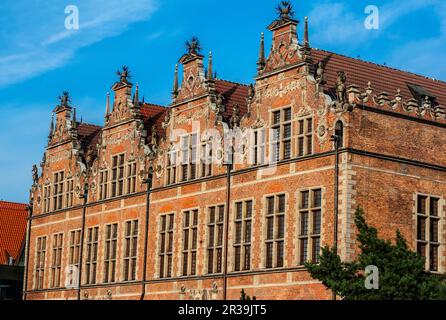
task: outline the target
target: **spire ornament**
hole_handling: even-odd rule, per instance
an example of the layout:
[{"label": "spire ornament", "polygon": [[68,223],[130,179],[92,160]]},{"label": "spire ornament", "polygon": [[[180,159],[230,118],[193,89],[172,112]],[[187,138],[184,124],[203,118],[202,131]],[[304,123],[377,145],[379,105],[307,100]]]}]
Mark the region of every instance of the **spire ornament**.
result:
[{"label": "spire ornament", "polygon": [[310,47],[309,40],[308,23],[308,17],[305,17],[304,26],[304,37],[303,44],[304,48],[308,48]]},{"label": "spire ornament", "polygon": [[134,107],[138,107],[139,105],[139,86],[137,82],[136,85],[136,86],[134,95],[133,100],[132,102]]},{"label": "spire ornament", "polygon": [[65,107],[69,107],[71,102],[70,96],[68,91],[63,91],[62,95],[58,97],[58,98],[60,102],[60,106]]},{"label": "spire ornament", "polygon": [[116,73],[120,78],[120,82],[125,84],[129,84],[129,80],[131,76],[130,73],[128,66],[124,66],[126,65],[122,66],[122,70],[118,70]]},{"label": "spire ornament", "polygon": [[294,13],[292,6],[290,1],[281,1],[281,2],[276,8],[277,11],[280,19],[289,19],[293,17]]},{"label": "spire ornament", "polygon": [[52,113],[52,117],[50,126],[50,130],[48,138],[50,140],[52,139],[54,131],[54,113]]},{"label": "spire ornament", "polygon": [[264,68],[266,63],[265,60],[264,41],[264,34],[262,31],[260,40],[259,57],[257,63],[257,69],[259,73]]},{"label": "spire ornament", "polygon": [[178,94],[178,64],[175,65],[174,77],[174,81],[172,95],[173,98],[176,98]]},{"label": "spire ornament", "polygon": [[190,55],[198,55],[201,50],[201,46],[198,38],[194,36],[191,39],[191,40],[186,41],[185,45],[186,45],[187,50]]},{"label": "spire ornament", "polygon": [[210,51],[209,54],[208,66],[207,75],[207,79],[209,80],[213,80],[213,73],[212,56],[212,51]]},{"label": "spire ornament", "polygon": [[111,93],[107,92],[106,97],[106,108],[105,117],[107,118],[109,116],[110,112],[110,94]]},{"label": "spire ornament", "polygon": [[77,128],[76,111],[76,107],[74,107],[73,112],[72,124],[72,128],[75,129]]}]

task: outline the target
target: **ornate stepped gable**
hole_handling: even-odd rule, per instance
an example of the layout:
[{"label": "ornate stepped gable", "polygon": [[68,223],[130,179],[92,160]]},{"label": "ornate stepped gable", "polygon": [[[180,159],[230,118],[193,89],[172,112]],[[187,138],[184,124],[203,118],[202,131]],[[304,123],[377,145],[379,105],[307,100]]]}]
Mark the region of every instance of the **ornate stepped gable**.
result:
[{"label": "ornate stepped gable", "polygon": [[[279,16],[268,28],[273,32],[273,41],[270,55],[265,60],[264,37],[262,32],[258,64],[259,77],[284,68],[303,64],[309,66],[304,71],[318,88],[319,92],[328,95],[333,112],[345,112],[361,105],[370,106],[446,123],[446,83],[411,73],[371,63],[310,47],[308,21],[306,17],[303,41],[299,45],[296,30],[298,20],[292,19],[294,13],[288,1],[283,1],[277,9]],[[203,64],[204,55],[200,54],[201,47],[198,38],[194,37],[186,43],[187,53],[182,56],[179,61],[183,66],[183,79],[180,87],[178,83],[178,65],[175,69],[172,105],[167,107],[138,101],[138,84],[133,97],[131,97],[133,85],[129,80],[130,74],[128,66],[117,72],[119,79],[111,88],[116,92],[112,109],[107,96],[105,127],[80,122],[76,121],[76,110],[72,107],[69,94],[65,92],[59,97],[60,103],[53,111],[56,116],[56,122],[51,122],[48,147],[73,140],[74,149],[79,149],[80,160],[88,167],[99,157],[98,148],[102,142],[103,129],[130,119],[142,122],[142,127],[137,129],[142,133],[144,145],[159,147],[161,138],[165,141],[167,126],[172,116],[172,109],[192,99],[203,96],[208,96],[218,120],[230,125],[241,124],[252,125],[251,121],[245,123],[240,120],[249,116],[252,111],[251,105],[255,98],[255,87],[216,78],[213,72],[211,52],[206,73]],[[42,165],[46,164],[44,155]],[[180,120],[188,122],[189,118]],[[158,157],[157,163],[163,160]]]}]

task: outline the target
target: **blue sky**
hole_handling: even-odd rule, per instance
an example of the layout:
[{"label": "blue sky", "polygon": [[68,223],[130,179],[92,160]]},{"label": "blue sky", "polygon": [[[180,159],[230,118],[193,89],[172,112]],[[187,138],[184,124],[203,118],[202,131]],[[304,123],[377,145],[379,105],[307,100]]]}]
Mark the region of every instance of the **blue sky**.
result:
[{"label": "blue sky", "polygon": [[[27,202],[31,178],[31,165],[40,162],[46,142],[52,110],[57,102],[56,97],[64,90],[69,90],[74,104],[85,122],[102,124],[106,93],[116,79],[115,71],[122,65],[129,65],[133,76],[132,81],[138,83],[146,101],[165,105],[169,103],[175,63],[185,51],[183,43],[193,35],[199,36],[205,53],[212,49],[214,66],[220,78],[246,83],[252,82],[255,73],[260,31],[264,31],[267,49],[270,43],[270,34],[265,27],[276,18],[275,7],[279,1],[263,0],[193,0],[187,1],[173,0],[1,0],[0,5],[0,127],[0,200]],[[309,16],[311,46],[382,64],[440,79],[446,81],[446,4],[441,0],[393,0],[383,1],[373,0],[303,1],[292,0],[296,17],[303,22],[304,16]],[[380,11],[380,25],[378,30],[367,30],[363,23],[366,17],[364,10],[367,5],[376,5]],[[65,30],[65,6],[72,4],[79,8],[80,30]],[[300,25],[298,34],[303,35]]]}]

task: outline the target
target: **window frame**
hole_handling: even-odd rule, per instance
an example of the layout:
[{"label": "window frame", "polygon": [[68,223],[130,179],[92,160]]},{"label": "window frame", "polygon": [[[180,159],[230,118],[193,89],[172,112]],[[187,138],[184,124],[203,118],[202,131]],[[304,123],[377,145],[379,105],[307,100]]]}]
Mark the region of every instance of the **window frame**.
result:
[{"label": "window frame", "polygon": [[[223,260],[225,237],[225,219],[226,211],[225,213],[226,205],[221,203],[219,204],[211,205],[206,208],[207,237],[206,246],[206,270],[207,274],[221,274],[223,271]],[[214,208],[214,218],[215,219],[211,220],[211,212]],[[221,228],[221,242],[219,239],[219,228]],[[219,214],[222,210],[222,217],[221,221]],[[211,230],[213,230],[212,237],[211,234]],[[211,244],[211,237],[213,238]],[[211,268],[211,264],[212,266],[212,271]],[[210,254],[212,251],[212,255]]]},{"label": "window frame", "polygon": [[117,222],[105,224],[104,233],[104,251],[103,262],[104,266],[103,268],[104,272],[103,277],[103,283],[113,283],[117,282],[118,267],[116,263],[118,259],[117,254],[118,256],[118,237],[119,225]]},{"label": "window frame", "polygon": [[[293,133],[293,110],[291,106],[286,106],[272,110],[271,109],[271,114],[270,149],[270,157],[273,163],[284,160],[292,159],[293,155],[292,149]],[[285,127],[289,125],[289,135],[285,137]],[[288,156],[286,156],[286,151],[285,146],[287,143],[289,147],[288,152]],[[278,112],[279,116],[278,122],[275,122],[275,116]],[[290,114],[288,120],[286,117],[286,113],[289,109]],[[278,139],[276,136],[276,130],[278,130]]]},{"label": "window frame", "polygon": [[[265,221],[263,242],[264,248],[264,268],[267,269],[281,268],[285,266],[286,225],[287,212],[288,204],[287,206],[288,197],[287,193],[283,192],[273,194],[264,196],[265,202],[264,215]],[[282,216],[283,218],[283,236],[280,238],[279,229],[280,223],[278,222]],[[269,232],[269,228],[268,219],[272,219],[273,222],[272,227],[272,238],[268,238]],[[269,212],[269,199],[273,197],[273,204],[274,208],[272,213]],[[280,197],[284,196],[284,210],[280,212]],[[272,248],[271,257],[271,266],[269,263],[269,255],[268,248],[269,244]],[[282,244],[282,256],[279,261],[278,253],[281,242]]]},{"label": "window frame", "polygon": [[[297,122],[296,149],[297,157],[301,157],[314,154],[313,134],[314,130],[313,117],[311,114],[306,116],[298,117]],[[301,138],[303,145],[303,149],[301,149],[300,144]],[[311,150],[308,149],[310,143],[311,145]],[[301,123],[303,123],[302,132],[301,129]],[[311,124],[311,126],[308,125]],[[311,128],[311,130],[308,129]]]},{"label": "window frame", "polygon": [[[443,206],[443,200],[440,196],[417,193],[415,196],[416,203],[415,204],[415,246],[417,253],[425,258],[425,270],[432,273],[436,273],[441,272],[442,268],[441,254],[442,244],[441,240],[443,211],[442,204]],[[419,239],[419,219],[421,218],[425,220],[424,227],[424,239]],[[436,221],[436,229],[437,241],[432,240],[432,221]],[[432,215],[431,201],[436,199],[437,203],[436,215]],[[420,212],[419,207],[420,209],[419,202],[420,198],[425,198],[424,213]],[[436,267],[433,267],[432,260],[432,248],[436,248]],[[419,245],[425,245],[425,254],[420,253]]]},{"label": "window frame", "polygon": [[86,276],[84,280],[86,285],[92,284],[96,284],[97,280],[97,273],[99,248],[100,232],[99,226],[92,226],[87,229],[86,246],[86,253],[85,266]]},{"label": "window frame", "polygon": [[34,289],[38,290],[45,289],[45,272],[46,262],[47,240],[47,236],[41,236],[36,238],[35,260],[34,265]]},{"label": "window frame", "polygon": [[123,281],[137,281],[137,273],[139,241],[140,230],[139,229],[139,219],[133,219],[131,220],[124,221],[123,236],[124,243],[123,246],[123,278],[122,276]]},{"label": "window frame", "polygon": [[[298,213],[297,246],[298,250],[297,259],[297,265],[302,266],[306,261],[310,261],[313,263],[318,263],[321,250],[321,243],[323,223],[322,224],[323,216],[323,187],[313,187],[298,190]],[[316,222],[315,221],[316,212],[319,212],[319,232],[315,231]],[[304,228],[302,221],[303,214],[307,214],[305,233],[302,232]],[[320,192],[319,206],[316,205],[315,200],[315,193]],[[303,194],[308,192],[307,204],[305,207],[303,203]],[[318,254],[315,253],[315,242],[317,241]],[[306,246],[305,251],[301,244],[306,240]],[[304,257],[304,252],[306,252],[306,257]]]},{"label": "window frame", "polygon": [[118,197],[124,195],[125,167],[125,153],[120,153],[112,156],[111,177],[110,176],[111,190],[111,197]]},{"label": "window frame", "polygon": [[[198,231],[199,223],[199,208],[190,208],[182,211],[182,234],[181,257],[181,276],[193,276],[197,275],[198,263],[198,251],[199,235]],[[186,214],[187,216],[187,225],[185,224],[186,220]],[[187,236],[187,242],[185,241]]]},{"label": "window frame", "polygon": [[[253,226],[254,204],[254,199],[250,198],[248,199],[238,200],[233,202],[233,226],[234,224],[233,235],[232,248],[233,270],[234,272],[247,271],[251,270],[252,266],[252,245]],[[237,242],[237,223],[239,223],[241,227],[240,230],[240,242]],[[238,216],[237,208],[238,204],[241,204],[242,210],[240,218]],[[249,234],[249,241],[247,241],[247,224],[250,223]],[[248,211],[247,203],[250,203],[251,210],[249,216],[247,215]],[[237,257],[238,256],[239,265],[237,268]],[[239,252],[237,254],[237,248],[239,248]],[[247,251],[249,258],[247,261]],[[248,251],[247,247],[249,247],[249,251]]]},{"label": "window frame", "polygon": [[[167,278],[171,278],[173,275],[173,258],[175,235],[175,213],[167,213],[159,215],[158,237],[158,262],[157,260],[158,268],[158,276],[160,279]],[[165,226],[163,226],[163,219],[165,219]],[[164,243],[162,240],[164,236]]]},{"label": "window frame", "polygon": [[50,288],[57,288],[61,287],[62,268],[63,248],[63,233],[59,232],[52,235],[52,242],[51,271],[51,275]]}]

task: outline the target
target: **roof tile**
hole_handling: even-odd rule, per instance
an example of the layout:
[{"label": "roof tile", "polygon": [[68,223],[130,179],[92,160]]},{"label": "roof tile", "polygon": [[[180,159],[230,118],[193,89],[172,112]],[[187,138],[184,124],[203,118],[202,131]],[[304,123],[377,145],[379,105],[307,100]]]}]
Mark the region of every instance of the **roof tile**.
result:
[{"label": "roof tile", "polygon": [[8,257],[11,256],[16,261],[19,257],[22,244],[25,239],[28,212],[26,204],[3,201],[0,201],[0,265],[8,264]]}]

